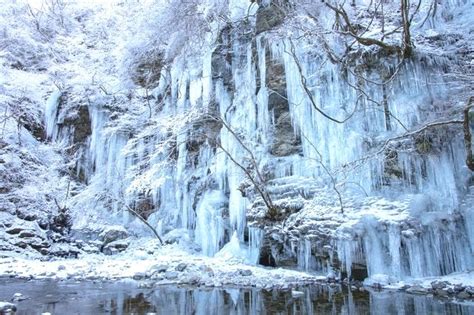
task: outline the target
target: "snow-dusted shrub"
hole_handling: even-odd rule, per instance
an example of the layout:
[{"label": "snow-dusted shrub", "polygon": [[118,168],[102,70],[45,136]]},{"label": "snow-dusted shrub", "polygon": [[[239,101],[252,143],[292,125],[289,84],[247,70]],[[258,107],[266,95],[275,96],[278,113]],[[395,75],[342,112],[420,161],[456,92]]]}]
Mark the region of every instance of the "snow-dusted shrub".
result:
[{"label": "snow-dusted shrub", "polygon": [[22,70],[46,70],[49,53],[47,48],[34,33],[33,26],[28,15],[28,7],[20,3],[4,1],[0,1],[0,5],[2,8],[0,15],[0,57],[4,66]]},{"label": "snow-dusted shrub", "polygon": [[124,39],[122,52],[126,51],[123,57],[123,69],[127,76],[136,84],[146,87],[155,87],[160,77],[160,71],[170,65],[175,58],[181,54],[188,55],[199,54],[204,46],[209,43],[208,37],[216,33],[222,23],[228,23],[228,17],[226,13],[228,6],[227,1],[201,0],[173,0],[171,1],[159,1],[132,8],[137,12],[136,16],[129,21],[128,28],[128,35]]}]

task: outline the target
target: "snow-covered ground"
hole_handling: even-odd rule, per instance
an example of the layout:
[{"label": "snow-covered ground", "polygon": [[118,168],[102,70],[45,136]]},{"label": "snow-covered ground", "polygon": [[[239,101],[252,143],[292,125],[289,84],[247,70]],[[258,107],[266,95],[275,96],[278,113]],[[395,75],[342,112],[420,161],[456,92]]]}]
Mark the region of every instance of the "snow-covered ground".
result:
[{"label": "snow-covered ground", "polygon": [[[81,281],[85,280],[114,281],[129,279],[137,280],[140,286],[149,287],[164,285],[185,285],[215,287],[252,287],[270,289],[288,289],[308,285],[325,285],[333,283],[335,279],[300,271],[281,268],[271,268],[245,264],[242,259],[225,255],[218,257],[210,257],[191,254],[183,248],[175,244],[162,246],[154,239],[136,239],[126,251],[112,256],[97,254],[84,254],[76,259],[53,259],[46,261],[26,258],[21,255],[4,255],[0,260],[0,278],[7,277],[40,280],[44,279]],[[376,275],[365,281],[362,285],[367,289],[373,289],[401,290],[415,294],[430,294],[467,300],[474,298],[474,270],[461,273],[455,273],[440,277],[415,278],[397,282],[390,282],[389,277],[385,275]],[[360,283],[351,283],[352,290],[363,290]]]},{"label": "snow-covered ground", "polygon": [[326,281],[326,277],[313,275],[303,272],[279,268],[268,268],[246,265],[240,259],[225,257],[220,258],[192,255],[175,245],[166,245],[160,248],[157,242],[153,240],[149,240],[142,245],[134,244],[125,252],[112,256],[107,256],[98,254],[84,255],[77,259],[62,259],[47,261],[32,260],[14,256],[0,259],[0,277],[12,277],[36,279],[77,280],[116,280],[128,278],[139,280],[146,280],[156,285],[175,284],[181,284],[200,285],[212,287],[231,286],[269,288],[287,288],[298,285],[311,284]]}]

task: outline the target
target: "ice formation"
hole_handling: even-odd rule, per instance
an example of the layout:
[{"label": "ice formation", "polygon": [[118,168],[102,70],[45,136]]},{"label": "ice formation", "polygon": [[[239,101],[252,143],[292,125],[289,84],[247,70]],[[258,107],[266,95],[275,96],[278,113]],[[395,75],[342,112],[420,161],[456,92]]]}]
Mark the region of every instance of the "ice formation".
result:
[{"label": "ice formation", "polygon": [[[367,68],[359,73],[365,81],[329,62],[311,48],[304,36],[294,40],[261,34],[254,38],[247,36],[255,22],[247,1],[229,1],[230,19],[239,21],[248,14],[248,21],[222,39],[224,31],[209,37],[205,52],[196,56],[178,56],[171,65],[168,74],[163,71],[160,84],[152,93],[165,100],[162,108],[152,115],[155,125],[131,132],[114,128],[109,111],[98,101],[90,105],[92,132],[88,146],[90,169],[88,181],[90,189],[107,192],[115,213],[121,213],[124,225],[135,219],[123,210],[123,203],[131,204],[145,194],[150,196],[155,210],[149,219],[162,234],[177,229],[186,229],[205,255],[215,255],[224,247],[233,254],[240,252],[247,261],[257,264],[265,235],[262,222],[246,222],[249,211],[262,211],[262,196],[255,192],[249,196],[243,192],[251,185],[241,166],[269,177],[265,188],[278,204],[301,212],[302,224],[323,220],[328,214],[334,221],[327,234],[332,239],[324,245],[330,258],[321,259],[316,236],[299,234],[299,239],[286,239],[281,242],[292,247],[299,268],[309,271],[330,273],[336,268],[350,277],[354,265],[366,266],[368,276],[384,274],[396,280],[412,277],[441,275],[473,268],[474,220],[471,190],[465,187],[469,175],[464,163],[465,153],[462,138],[451,135],[430,135],[414,140],[410,138],[384,143],[389,150],[383,154],[373,153],[386,141],[418,128],[428,121],[435,121],[447,111],[446,102],[451,91],[442,71],[452,62],[447,57],[421,52],[398,69],[399,60],[389,57],[384,64]],[[283,119],[276,108],[271,108],[269,99],[276,92],[268,86],[268,66],[282,65],[291,132],[300,142],[300,150],[278,157],[271,154],[271,148],[277,139],[278,119]],[[230,82],[222,75],[215,75],[213,54],[218,40],[225,42],[232,53],[227,69],[216,69],[230,72]],[[55,91],[46,105],[46,121],[48,137],[57,138],[57,115],[60,93]],[[388,79],[380,74],[396,70],[388,87],[367,82]],[[330,197],[316,208],[310,200],[322,190]],[[344,216],[340,212],[334,189],[338,187],[342,193],[342,201],[347,203]],[[322,115],[321,111],[337,120],[349,119],[344,123],[336,123]],[[385,99],[389,108],[389,116],[381,105]],[[362,63],[376,57],[360,57]],[[303,84],[302,77],[309,88],[310,98]],[[338,258],[341,267],[332,264]],[[461,6],[468,6],[467,2],[458,1]]]}]

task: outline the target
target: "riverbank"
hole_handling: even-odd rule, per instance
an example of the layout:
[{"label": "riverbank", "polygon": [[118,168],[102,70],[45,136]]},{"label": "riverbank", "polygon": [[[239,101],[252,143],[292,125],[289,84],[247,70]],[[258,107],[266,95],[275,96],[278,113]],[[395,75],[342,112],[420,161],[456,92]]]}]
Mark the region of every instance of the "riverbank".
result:
[{"label": "riverbank", "polygon": [[384,275],[375,275],[363,282],[347,282],[342,279],[282,268],[270,268],[245,264],[243,259],[230,254],[217,257],[209,257],[191,254],[186,250],[177,245],[158,246],[155,240],[151,239],[133,243],[125,252],[110,256],[101,254],[85,254],[73,259],[51,258],[42,260],[28,258],[21,255],[2,253],[0,260],[0,278],[11,278],[33,280],[52,280],[61,281],[65,280],[82,281],[86,280],[115,281],[126,279],[138,280],[138,285],[149,288],[166,285],[186,285],[215,288],[224,287],[255,288],[274,290],[285,290],[308,285],[346,285],[352,291],[382,290],[401,291],[411,294],[435,295],[440,297],[461,300],[474,301],[474,271],[452,274],[444,276],[394,281]]},{"label": "riverbank", "polygon": [[84,255],[76,259],[55,259],[44,261],[27,259],[20,256],[14,257],[5,257],[0,259],[0,277],[41,280],[45,279],[62,280],[110,280],[131,279],[143,281],[143,285],[158,285],[185,284],[198,286],[217,287],[227,286],[250,287],[273,289],[286,289],[298,285],[311,284],[328,281],[325,276],[317,276],[302,272],[280,268],[267,268],[247,265],[237,258],[233,257],[218,257],[214,258],[202,256],[192,255],[175,246],[169,245],[155,251],[139,248],[112,256],[97,254]]}]

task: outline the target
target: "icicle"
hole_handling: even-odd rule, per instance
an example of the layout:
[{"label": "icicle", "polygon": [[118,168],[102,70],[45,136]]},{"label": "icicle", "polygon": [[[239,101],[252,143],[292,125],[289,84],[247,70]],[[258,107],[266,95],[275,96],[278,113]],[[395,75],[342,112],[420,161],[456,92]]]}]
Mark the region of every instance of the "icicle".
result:
[{"label": "icicle", "polygon": [[312,254],[311,241],[305,238],[305,239],[300,242],[300,245],[298,249],[298,267],[303,270],[308,271],[313,267],[313,261]]},{"label": "icicle", "polygon": [[196,242],[201,246],[203,255],[213,256],[216,252],[217,253],[224,240],[224,221],[222,217],[222,206],[225,201],[226,200],[221,191],[210,191],[203,196],[196,210],[196,225],[195,234]]},{"label": "icicle", "polygon": [[401,237],[400,232],[398,226],[394,225],[390,225],[388,228],[388,238],[389,244],[388,244],[391,261],[391,275],[396,279],[402,279],[401,269],[400,252],[401,241]]},{"label": "icicle", "polygon": [[249,238],[249,245],[247,257],[247,262],[251,264],[257,264],[259,260],[260,256],[260,249],[264,234],[264,231],[257,227],[250,227],[248,228]]},{"label": "icicle", "polygon": [[262,39],[260,36],[257,40],[258,68],[259,69],[260,85],[256,100],[257,120],[257,128],[256,139],[260,141],[263,146],[267,147],[270,143],[269,135],[270,117],[268,109],[268,90],[266,86],[266,50],[262,43]]},{"label": "icicle", "polygon": [[62,94],[60,90],[54,90],[51,94],[46,103],[45,108],[45,116],[46,134],[48,138],[55,142],[58,131],[57,122],[58,108]]}]

